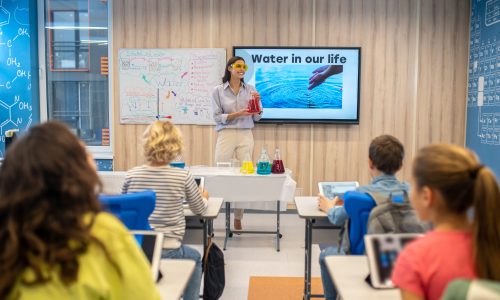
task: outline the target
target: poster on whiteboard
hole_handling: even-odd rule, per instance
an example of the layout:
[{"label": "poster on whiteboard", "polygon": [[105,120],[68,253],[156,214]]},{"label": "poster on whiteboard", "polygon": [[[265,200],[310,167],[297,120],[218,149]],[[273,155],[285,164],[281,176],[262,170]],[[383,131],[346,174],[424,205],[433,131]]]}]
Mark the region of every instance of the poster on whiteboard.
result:
[{"label": "poster on whiteboard", "polygon": [[119,50],[118,54],[120,94],[120,124],[149,124],[157,119],[169,119],[176,124],[214,125],[211,95],[213,88],[220,83],[224,71],[226,60],[226,50],[222,48],[144,49],[130,49],[124,48]]}]

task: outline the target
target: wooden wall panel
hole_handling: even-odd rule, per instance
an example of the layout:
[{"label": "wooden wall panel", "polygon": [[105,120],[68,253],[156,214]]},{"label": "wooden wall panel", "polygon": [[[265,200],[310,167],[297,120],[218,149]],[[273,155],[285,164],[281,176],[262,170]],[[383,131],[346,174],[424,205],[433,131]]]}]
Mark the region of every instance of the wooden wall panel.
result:
[{"label": "wooden wall panel", "polygon": [[[153,0],[137,1],[124,0],[113,2],[114,20],[114,54],[117,58],[119,48],[186,48],[209,47],[210,40],[210,2],[202,0],[179,0],[173,1]],[[115,97],[114,105],[115,113],[114,122],[115,166],[115,170],[126,170],[136,165],[143,163],[141,141],[142,133],[146,129],[146,125],[119,125],[119,85],[117,64],[115,64]],[[180,129],[185,137],[185,150],[183,156],[189,165],[196,165],[201,164],[210,165],[213,154],[213,128],[209,126],[181,125]]]},{"label": "wooden wall panel", "polygon": [[[326,160],[331,164],[321,172],[314,172],[313,177],[314,182],[325,180],[359,180],[363,185],[371,180],[367,171],[368,147],[371,139],[381,134],[390,134],[399,138],[408,149],[412,147],[411,131],[413,131],[412,110],[415,87],[414,70],[416,65],[415,52],[416,43],[415,36],[417,21],[417,1],[400,1],[394,0],[380,1],[358,0],[349,2],[324,0],[317,2],[316,45],[339,46],[345,45],[362,47],[361,94],[360,104],[361,106],[359,126],[322,125],[315,135],[314,170],[320,170]],[[343,24],[339,28],[336,24]]]},{"label": "wooden wall panel", "polygon": [[[407,153],[401,177],[409,180],[411,159],[417,148],[432,142],[464,143],[468,36],[469,0],[274,0],[114,0],[113,5],[113,43],[115,59],[119,48],[158,48],[203,47],[226,48],[228,57],[232,55],[232,46],[362,46],[361,97],[360,125],[282,125],[258,124],[254,130],[255,147],[253,159],[257,160],[262,146],[266,145],[272,157],[275,147],[280,147],[285,165],[292,170],[303,195],[317,194],[317,181],[330,180],[358,180],[365,185],[370,179],[367,170],[367,154],[370,140],[381,134],[393,134],[403,142]],[[115,170],[125,170],[143,162],[140,141],[146,125],[119,125],[119,82],[116,61],[114,67],[114,126]],[[186,148],[184,158],[188,165],[213,165],[214,146],[217,136],[212,126],[182,125]]]},{"label": "wooden wall panel", "polygon": [[454,143],[463,145],[465,136],[465,122],[467,67],[466,63],[468,59],[468,37],[470,2],[466,1],[456,1],[450,0],[440,1],[422,0],[420,26],[418,94],[418,98],[416,143],[418,148],[431,143],[441,142]]}]

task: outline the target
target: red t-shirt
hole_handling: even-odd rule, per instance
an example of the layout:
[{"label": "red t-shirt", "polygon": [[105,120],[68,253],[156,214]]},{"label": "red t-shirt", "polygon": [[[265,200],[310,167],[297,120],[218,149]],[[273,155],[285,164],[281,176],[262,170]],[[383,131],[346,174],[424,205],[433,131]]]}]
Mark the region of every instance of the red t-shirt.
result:
[{"label": "red t-shirt", "polygon": [[472,248],[472,234],[468,231],[433,231],[407,245],[398,257],[392,275],[392,282],[402,290],[406,290],[426,299],[433,300],[439,300],[449,282],[457,278],[472,279],[477,278],[474,266]]}]

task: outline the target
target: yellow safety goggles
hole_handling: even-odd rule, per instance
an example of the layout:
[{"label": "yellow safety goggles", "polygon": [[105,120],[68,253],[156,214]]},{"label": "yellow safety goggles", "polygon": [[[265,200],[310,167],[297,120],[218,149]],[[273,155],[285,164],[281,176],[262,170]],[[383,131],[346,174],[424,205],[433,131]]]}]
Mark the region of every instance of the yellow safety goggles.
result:
[{"label": "yellow safety goggles", "polygon": [[230,66],[234,69],[242,69],[246,71],[248,70],[248,66],[247,64],[235,63],[237,64],[233,64]]}]

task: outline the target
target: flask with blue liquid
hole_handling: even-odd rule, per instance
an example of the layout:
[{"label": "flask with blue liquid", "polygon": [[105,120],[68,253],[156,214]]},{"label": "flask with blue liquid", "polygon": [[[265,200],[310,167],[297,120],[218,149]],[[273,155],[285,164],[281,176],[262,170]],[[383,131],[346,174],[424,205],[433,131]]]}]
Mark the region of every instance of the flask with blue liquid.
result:
[{"label": "flask with blue liquid", "polygon": [[266,175],[270,174],[271,172],[271,164],[267,150],[267,147],[264,145],[261,151],[261,154],[257,164],[257,174]]}]

